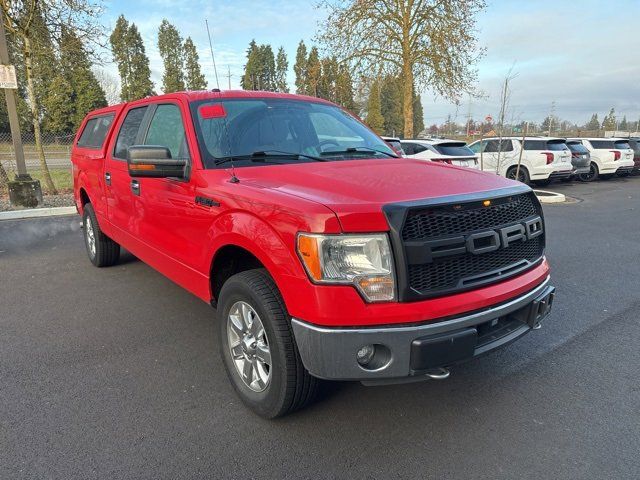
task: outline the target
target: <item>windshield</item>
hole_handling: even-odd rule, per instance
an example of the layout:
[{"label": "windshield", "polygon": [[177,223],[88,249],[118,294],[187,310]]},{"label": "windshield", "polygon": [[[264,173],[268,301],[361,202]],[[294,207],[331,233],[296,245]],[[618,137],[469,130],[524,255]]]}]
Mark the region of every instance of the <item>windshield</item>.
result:
[{"label": "windshield", "polygon": [[442,143],[433,145],[437,152],[443,155],[454,156],[475,156],[474,152],[463,142],[450,142],[448,143]]},{"label": "windshield", "polygon": [[[397,156],[388,145],[354,117],[336,106],[304,101],[284,99],[252,98],[246,99],[207,100],[191,103],[191,109],[199,145],[206,168],[216,168],[227,159],[233,159],[235,166],[253,166],[262,164],[308,162],[320,158],[327,161],[363,158],[388,158]],[[255,156],[257,151],[264,154],[258,163]]]},{"label": "windshield", "polygon": [[568,150],[568,148],[564,140],[549,140],[551,141],[547,141],[546,148],[547,150],[554,151],[564,151]]},{"label": "windshield", "polygon": [[623,150],[627,149],[631,149],[631,147],[628,141],[615,141],[614,144],[614,148],[617,149]]},{"label": "windshield", "polygon": [[568,142],[567,145],[572,152],[577,153],[584,154],[589,153],[587,148],[581,144],[580,143]]}]

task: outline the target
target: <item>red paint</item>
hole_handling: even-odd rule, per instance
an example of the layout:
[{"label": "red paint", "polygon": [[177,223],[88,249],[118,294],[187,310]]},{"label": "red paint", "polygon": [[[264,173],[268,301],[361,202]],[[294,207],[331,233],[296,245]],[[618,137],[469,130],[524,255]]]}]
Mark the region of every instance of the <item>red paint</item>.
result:
[{"label": "red paint", "polygon": [[[503,282],[468,292],[418,302],[369,304],[350,286],[318,286],[310,282],[295,251],[295,239],[298,232],[338,233],[388,231],[389,227],[381,209],[384,204],[486,191],[513,185],[511,181],[487,173],[405,158],[277,165],[236,168],[239,183],[230,182],[230,169],[203,169],[189,110],[189,102],[204,99],[277,97],[329,103],[315,98],[266,92],[228,91],[178,93],[149,98],[93,112],[87,118],[106,112],[114,112],[116,116],[102,149],[88,150],[74,146],[73,152],[75,199],[81,210],[81,191],[86,192],[95,209],[102,230],[139,258],[207,302],[212,299],[210,282],[212,262],[222,247],[232,245],[247,249],[262,263],[276,281],[291,315],[318,325],[378,325],[428,321],[483,308],[506,301],[538,285],[547,277],[549,269],[546,261],[532,270]],[[189,180],[139,178],[141,196],[132,195],[126,162],[112,157],[117,133],[128,109],[154,103],[173,103],[181,109],[192,166]],[[207,208],[194,202],[196,195],[211,198],[221,205]],[[202,115],[225,114],[212,104]],[[111,176],[111,186],[104,183],[107,171]]]}]

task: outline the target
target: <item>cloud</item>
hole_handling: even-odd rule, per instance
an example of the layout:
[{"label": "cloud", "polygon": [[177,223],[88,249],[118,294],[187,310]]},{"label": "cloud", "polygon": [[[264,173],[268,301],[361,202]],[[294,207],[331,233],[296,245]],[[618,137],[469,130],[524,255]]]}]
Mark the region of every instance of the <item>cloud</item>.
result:
[{"label": "cloud", "polygon": [[[487,48],[487,55],[478,65],[479,77],[478,88],[488,94],[488,98],[471,102],[472,115],[479,119],[490,113],[495,116],[499,108],[499,98],[501,85],[507,72],[513,64],[518,76],[512,83],[511,106],[515,116],[523,120],[541,121],[548,114],[554,101],[555,111],[561,118],[583,123],[595,112],[605,113],[613,106],[618,114],[634,120],[640,117],[640,65],[634,57],[640,49],[640,38],[636,30],[635,19],[640,17],[640,1],[619,0],[613,8],[612,2],[585,0],[578,2],[545,0],[534,2],[518,2],[494,1],[479,18],[480,44]],[[425,116],[441,121],[456,108],[443,98],[434,101],[425,102]],[[465,107],[462,115],[466,115],[467,101]]]}]

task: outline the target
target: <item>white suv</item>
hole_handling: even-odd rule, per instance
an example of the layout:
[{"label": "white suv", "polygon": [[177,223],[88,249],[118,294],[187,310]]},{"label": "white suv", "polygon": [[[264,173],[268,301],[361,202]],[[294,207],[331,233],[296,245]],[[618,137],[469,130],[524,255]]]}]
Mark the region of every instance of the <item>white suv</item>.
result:
[{"label": "white suv", "polygon": [[627,139],[617,138],[571,138],[571,142],[579,142],[588,149],[591,157],[590,172],[579,175],[580,180],[588,182],[595,180],[599,177],[609,178],[616,174],[623,176],[630,174],[634,167],[634,152]]},{"label": "white suv", "polygon": [[417,139],[415,140],[401,140],[401,145],[406,157],[413,158],[471,168],[475,169],[479,169],[477,155],[471,151],[465,142],[456,140],[438,139]]},{"label": "white suv", "polygon": [[552,137],[524,137],[524,143],[522,137],[504,137],[502,138],[492,137],[471,143],[468,148],[480,155],[481,170],[493,172],[511,179],[516,179],[517,165],[522,151],[518,180],[524,183],[536,183],[544,186],[554,179],[565,179],[571,177],[572,171],[571,152],[565,143],[565,139]]}]

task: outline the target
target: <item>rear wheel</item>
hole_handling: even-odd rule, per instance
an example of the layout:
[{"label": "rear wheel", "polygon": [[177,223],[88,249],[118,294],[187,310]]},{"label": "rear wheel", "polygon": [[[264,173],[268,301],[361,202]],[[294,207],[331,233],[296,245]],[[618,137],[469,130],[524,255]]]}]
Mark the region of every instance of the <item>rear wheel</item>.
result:
[{"label": "rear wheel", "polygon": [[517,166],[512,166],[507,170],[506,177],[510,179],[519,181],[526,184],[530,184],[530,178],[529,173],[525,167],[521,166],[519,170]]},{"label": "rear wheel", "polygon": [[589,172],[579,174],[578,178],[579,178],[580,181],[587,182],[591,182],[598,179],[599,175],[599,170],[597,166],[593,161],[590,165],[590,169]]},{"label": "rear wheel", "polygon": [[97,267],[104,267],[113,265],[118,261],[120,253],[120,246],[101,231],[92,204],[86,203],[83,209],[83,222],[84,238],[88,256],[91,262]]},{"label": "rear wheel", "polygon": [[242,272],[232,276],[224,284],[219,296],[219,339],[222,358],[232,385],[243,402],[258,415],[267,418],[274,418],[298,410],[311,402],[317,392],[318,380],[310,375],[303,366],[291,328],[289,316],[275,282],[264,269],[255,269]]}]

